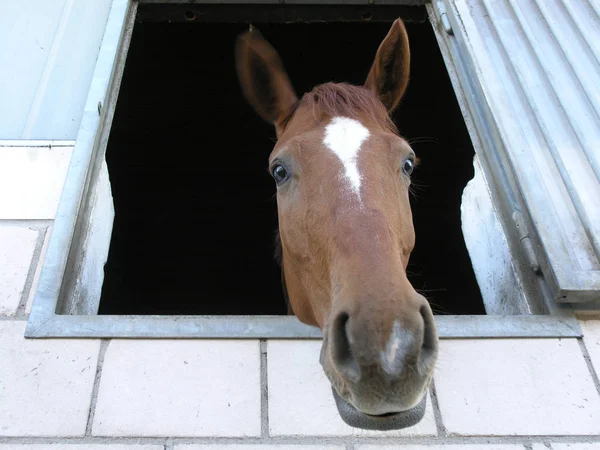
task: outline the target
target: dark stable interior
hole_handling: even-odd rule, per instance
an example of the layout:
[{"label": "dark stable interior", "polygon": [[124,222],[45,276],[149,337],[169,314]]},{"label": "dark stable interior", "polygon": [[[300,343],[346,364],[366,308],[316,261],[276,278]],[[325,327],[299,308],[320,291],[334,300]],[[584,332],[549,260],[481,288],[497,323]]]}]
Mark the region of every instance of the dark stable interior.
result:
[{"label": "dark stable interior", "polygon": [[[243,23],[182,23],[136,23],[132,37],[107,150],[107,159],[116,213],[99,314],[253,314],[287,314],[280,283],[280,270],[274,258],[274,237],[277,226],[275,186],[267,170],[267,160],[276,136],[271,125],[263,122],[242,98],[234,68],[233,51],[236,36],[249,26]],[[415,195],[411,198],[417,239],[408,269],[411,283],[430,300],[436,314],[486,314],[461,232],[460,206],[463,189],[473,175],[473,149],[430,23],[407,23],[412,52],[411,83],[394,117],[402,135],[410,141],[421,162],[413,175]],[[391,22],[331,22],[327,23],[263,23],[255,25],[278,50],[299,96],[321,82],[340,81],[363,84],[379,44],[389,29]]]}]

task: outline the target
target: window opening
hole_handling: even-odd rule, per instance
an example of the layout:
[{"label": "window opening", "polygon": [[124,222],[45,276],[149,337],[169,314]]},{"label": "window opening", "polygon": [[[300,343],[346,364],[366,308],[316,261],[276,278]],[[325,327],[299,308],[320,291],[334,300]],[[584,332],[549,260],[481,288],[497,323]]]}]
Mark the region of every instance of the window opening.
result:
[{"label": "window opening", "polygon": [[[199,23],[200,13],[171,5],[140,5],[129,49],[106,154],[115,210],[115,219],[99,310],[99,314],[282,315],[287,313],[280,286],[280,272],[274,257],[274,238],[277,222],[274,185],[266,169],[268,155],[273,146],[274,130],[251,110],[241,95],[234,68],[233,49],[236,36],[249,26],[243,23]],[[436,314],[486,314],[461,231],[460,206],[462,191],[472,176],[474,151],[433,32],[422,11],[424,20],[407,21],[412,53],[411,81],[405,98],[393,117],[402,135],[411,142],[422,163],[415,173],[412,203],[417,242],[408,269],[411,282],[430,299]],[[376,49],[392,21],[370,21],[374,16],[361,12],[362,22],[297,23],[255,23],[280,53],[298,95],[325,81],[364,82]],[[177,13],[182,19],[172,24],[150,20],[159,9],[166,16]]]}]

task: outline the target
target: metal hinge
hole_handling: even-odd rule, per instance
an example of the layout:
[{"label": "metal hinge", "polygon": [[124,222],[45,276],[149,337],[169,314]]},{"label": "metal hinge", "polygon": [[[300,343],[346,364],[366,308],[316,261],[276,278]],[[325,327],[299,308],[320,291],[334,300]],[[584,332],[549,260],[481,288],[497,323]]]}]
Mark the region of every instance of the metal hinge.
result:
[{"label": "metal hinge", "polygon": [[512,217],[518,231],[519,239],[520,241],[529,265],[532,271],[538,275],[542,273],[540,265],[531,239],[529,233],[529,231],[524,218],[520,211],[513,211]]},{"label": "metal hinge", "polygon": [[453,30],[446,11],[446,8],[442,0],[438,0],[435,2],[435,6],[438,12],[439,16],[439,23],[444,30],[448,35],[453,35]]}]

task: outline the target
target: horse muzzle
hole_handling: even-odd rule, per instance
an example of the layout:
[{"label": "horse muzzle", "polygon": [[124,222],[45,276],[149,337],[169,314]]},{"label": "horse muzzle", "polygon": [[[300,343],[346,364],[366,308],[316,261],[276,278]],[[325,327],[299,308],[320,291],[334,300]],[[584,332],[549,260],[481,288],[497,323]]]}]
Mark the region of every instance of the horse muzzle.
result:
[{"label": "horse muzzle", "polygon": [[408,410],[395,413],[390,413],[382,415],[371,415],[359,411],[353,406],[342,398],[332,386],[333,394],[339,414],[344,422],[353,427],[358,428],[383,431],[396,430],[410,427],[415,425],[421,421],[424,416],[426,408],[426,401],[427,395],[425,394],[417,405]]}]

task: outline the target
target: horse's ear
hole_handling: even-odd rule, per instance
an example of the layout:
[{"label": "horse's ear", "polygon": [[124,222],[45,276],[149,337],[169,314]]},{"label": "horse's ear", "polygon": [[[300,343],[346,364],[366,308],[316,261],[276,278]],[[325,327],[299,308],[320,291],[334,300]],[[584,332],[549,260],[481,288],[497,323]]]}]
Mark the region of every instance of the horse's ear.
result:
[{"label": "horse's ear", "polygon": [[380,45],[376,54],[374,62],[369,72],[365,86],[375,92],[390,113],[394,110],[404,93],[408,84],[410,68],[410,51],[408,37],[403,21],[398,18],[393,24],[387,35]]},{"label": "horse's ear", "polygon": [[262,118],[274,124],[278,136],[281,136],[294,107],[298,100],[279,56],[275,50],[262,36],[255,28],[238,36],[235,53],[236,67],[239,79],[244,95],[248,101]]}]

